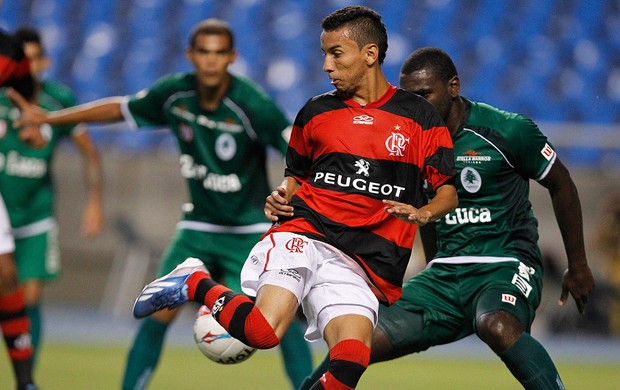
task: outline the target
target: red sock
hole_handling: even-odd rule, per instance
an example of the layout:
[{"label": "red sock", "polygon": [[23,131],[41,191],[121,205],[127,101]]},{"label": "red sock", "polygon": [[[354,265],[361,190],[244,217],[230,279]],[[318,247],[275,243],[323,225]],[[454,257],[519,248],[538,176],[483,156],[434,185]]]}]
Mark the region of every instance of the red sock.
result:
[{"label": "red sock", "polygon": [[196,272],[187,279],[188,295],[189,300],[202,303],[211,309],[214,318],[234,337],[251,347],[262,349],[272,348],[279,344],[279,340],[272,327],[256,307],[251,299],[244,295],[235,293],[224,285],[218,284],[204,273]]},{"label": "red sock", "polygon": [[311,389],[316,390],[322,389],[329,390],[350,390],[355,389],[359,380],[369,364],[370,358],[370,348],[360,341],[352,339],[348,339],[340,342],[330,349],[330,360],[329,369]]},{"label": "red sock", "polygon": [[4,337],[11,360],[23,360],[31,358],[33,350],[30,341],[30,321],[26,314],[24,292],[21,286],[15,292],[0,296],[0,328]]},{"label": "red sock", "polygon": [[12,293],[0,295],[0,328],[7,348],[8,354],[12,362],[18,383],[30,383],[32,380],[32,362],[33,348],[31,343],[30,326],[30,322],[25,309],[25,301],[23,287],[20,287]]}]

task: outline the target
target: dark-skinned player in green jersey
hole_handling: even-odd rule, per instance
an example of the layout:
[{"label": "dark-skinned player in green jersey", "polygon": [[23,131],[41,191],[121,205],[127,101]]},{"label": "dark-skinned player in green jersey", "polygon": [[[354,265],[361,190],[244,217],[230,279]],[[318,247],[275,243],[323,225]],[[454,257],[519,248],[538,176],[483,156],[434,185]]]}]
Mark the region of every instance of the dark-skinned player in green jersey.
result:
[{"label": "dark-skinned player in green jersey", "polygon": [[[551,144],[532,121],[520,115],[500,110],[486,104],[470,101],[460,96],[460,80],[451,58],[442,49],[424,48],[416,51],[408,57],[401,68],[400,87],[425,97],[436,107],[446,122],[454,142],[457,193],[459,197],[459,207],[434,224],[421,228],[422,238],[427,259],[431,260],[426,269],[406,282],[400,300],[390,307],[381,306],[371,350],[371,363],[388,360],[427,349],[432,346],[451,343],[474,333],[498,355],[515,378],[527,389],[564,389],[561,378],[548,352],[529,332],[542,294],[543,270],[541,254],[537,244],[537,223],[528,199],[530,178],[535,180],[548,189],[568,259],[568,269],[564,272],[560,304],[566,304],[570,292],[581,313],[595,283],[585,255],[580,202],[576,188],[567,169],[559,159]],[[293,209],[271,196],[266,206],[272,215],[289,215]],[[301,388],[306,390],[324,371],[327,360],[314,371]],[[402,204],[402,211],[406,216],[408,205]]]},{"label": "dark-skinned player in green jersey", "polygon": [[[228,68],[237,58],[233,33],[227,23],[218,19],[208,19],[196,25],[190,36],[186,56],[196,71],[165,76],[150,88],[131,97],[111,97],[68,109],[47,114],[33,107],[23,106],[23,122],[56,124],[65,123],[127,121],[136,127],[168,126],[177,139],[180,152],[181,173],[188,185],[191,203],[184,205],[184,217],[177,225],[176,233],[164,256],[158,275],[165,275],[190,256],[200,257],[218,279],[235,291],[241,292],[239,275],[247,254],[270,225],[264,218],[263,206],[265,194],[270,193],[266,165],[268,147],[272,147],[285,154],[291,125],[282,111],[262,89],[248,79],[229,73]],[[166,331],[179,310],[164,310],[143,320],[129,352],[122,389],[133,390],[146,388],[159,360]],[[309,347],[303,338],[304,330],[300,321],[294,321],[281,343],[284,364],[292,386],[297,387],[313,368]]]}]

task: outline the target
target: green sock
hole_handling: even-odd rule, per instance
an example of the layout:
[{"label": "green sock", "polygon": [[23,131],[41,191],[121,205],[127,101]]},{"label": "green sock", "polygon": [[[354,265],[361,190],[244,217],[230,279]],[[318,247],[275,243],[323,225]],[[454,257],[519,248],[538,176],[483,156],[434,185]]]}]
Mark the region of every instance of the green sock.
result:
[{"label": "green sock", "polygon": [[133,344],[129,352],[122,385],[123,390],[134,390],[145,389],[156,367],[162,351],[164,339],[168,324],[159,321],[151,318],[146,318],[142,322],[139,328]]},{"label": "green sock", "polygon": [[301,384],[306,376],[312,372],[312,357],[308,343],[304,338],[304,331],[299,320],[294,320],[280,341],[280,346],[283,360],[286,372],[294,389],[297,389]]},{"label": "green sock", "polygon": [[310,375],[306,377],[299,388],[299,390],[308,390],[318,381],[323,374],[327,372],[329,368],[330,359],[329,352],[324,359],[314,370]]},{"label": "green sock", "polygon": [[527,333],[523,333],[511,348],[498,355],[502,360],[513,375],[521,384],[526,389],[535,389],[539,390],[550,389],[564,389],[564,385],[554,364],[544,347]]},{"label": "green sock", "polygon": [[32,360],[34,366],[36,362],[39,350],[40,341],[41,341],[42,318],[41,313],[40,306],[26,306],[26,312],[28,317],[29,317],[31,329],[31,342],[33,347],[33,351]]}]

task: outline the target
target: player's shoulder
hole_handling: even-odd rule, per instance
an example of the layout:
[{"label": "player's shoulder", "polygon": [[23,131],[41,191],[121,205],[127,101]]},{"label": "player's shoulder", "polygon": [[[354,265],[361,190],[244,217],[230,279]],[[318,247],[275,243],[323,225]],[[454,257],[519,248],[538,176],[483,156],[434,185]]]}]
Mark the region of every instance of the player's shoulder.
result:
[{"label": "player's shoulder", "polygon": [[281,108],[269,94],[258,84],[245,76],[237,75],[231,75],[231,83],[226,98],[233,102],[234,104],[253,117],[264,116],[270,117],[274,112],[282,112]]},{"label": "player's shoulder", "polygon": [[246,104],[250,104],[254,102],[261,104],[265,102],[274,102],[270,95],[266,92],[262,86],[245,76],[235,74],[231,74],[231,84],[228,93],[228,98],[236,102],[240,102]]},{"label": "player's shoulder", "polygon": [[66,85],[60,82],[52,80],[45,80],[41,82],[41,92],[54,100],[62,107],[70,107],[76,105],[77,99],[75,93]]},{"label": "player's shoulder", "polygon": [[426,99],[412,92],[399,88],[397,88],[393,96],[384,107],[386,109],[391,109],[404,116],[408,116],[413,117],[421,115],[429,115],[433,116],[437,114],[435,107]]},{"label": "player's shoulder", "polygon": [[166,74],[157,80],[150,89],[157,89],[171,93],[181,91],[196,90],[196,78],[195,73],[191,72],[176,72],[174,73]]},{"label": "player's shoulder", "polygon": [[439,126],[445,126],[444,122],[436,108],[426,99],[412,92],[399,88],[397,88],[393,95],[381,108],[383,110],[404,118],[410,119],[418,125],[424,130],[436,128]]},{"label": "player's shoulder", "polygon": [[338,109],[346,108],[347,106],[339,96],[336,90],[332,90],[312,97],[308,99],[297,115],[296,121],[296,125],[303,126],[316,116]]},{"label": "player's shoulder", "polygon": [[501,109],[486,103],[480,102],[469,101],[471,109],[468,121],[468,126],[477,126],[490,128],[503,133],[506,132],[523,131],[528,129],[537,128],[536,124],[529,118],[522,114]]}]

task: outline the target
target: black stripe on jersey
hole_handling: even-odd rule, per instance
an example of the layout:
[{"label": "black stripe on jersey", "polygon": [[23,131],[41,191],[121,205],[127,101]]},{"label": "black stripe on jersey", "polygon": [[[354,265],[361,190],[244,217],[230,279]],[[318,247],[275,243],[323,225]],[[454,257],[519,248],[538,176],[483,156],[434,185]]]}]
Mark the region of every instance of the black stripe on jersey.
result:
[{"label": "black stripe on jersey", "polygon": [[456,170],[453,164],[449,163],[454,161],[454,150],[451,148],[447,148],[441,146],[437,148],[437,152],[425,160],[425,165],[434,167],[442,174],[448,176],[452,176],[456,175]]},{"label": "black stripe on jersey", "polygon": [[356,261],[361,258],[368,267],[378,276],[396,286],[400,286],[411,254],[411,248],[400,247],[388,240],[362,227],[356,228],[336,222],[314,211],[299,197],[293,196],[291,203],[295,210],[295,218],[302,218],[313,224],[319,231],[327,235],[323,236],[301,232],[297,233],[317,240],[325,242],[341,250]]},{"label": "black stripe on jersey", "polygon": [[26,316],[26,312],[25,308],[17,311],[0,311],[0,322],[2,322],[12,320]]},{"label": "black stripe on jersey", "polygon": [[410,204],[421,208],[423,198],[422,173],[418,167],[408,163],[396,161],[375,159],[342,153],[329,153],[319,157],[314,161],[313,170],[308,178],[308,183],[315,187],[350,194],[358,194],[377,200],[390,199]]},{"label": "black stripe on jersey", "polygon": [[[349,108],[338,96],[335,90],[314,97],[309,100],[299,112],[295,120],[294,125],[302,128],[312,119],[316,116],[329,111],[346,108]],[[311,102],[314,104],[309,104]]]},{"label": "black stripe on jersey", "polygon": [[[289,145],[286,155],[286,166],[284,176],[293,176],[305,178],[311,168],[313,162],[311,158],[309,157],[298,154],[294,148]],[[291,168],[289,167],[296,166],[300,168],[296,170]]]},{"label": "black stripe on jersey", "polygon": [[420,125],[423,130],[428,130],[437,127],[437,123],[444,123],[440,115],[432,104],[422,97],[411,92],[403,90],[399,88],[391,99],[384,105],[380,107],[380,109],[402,117],[410,118]]}]

